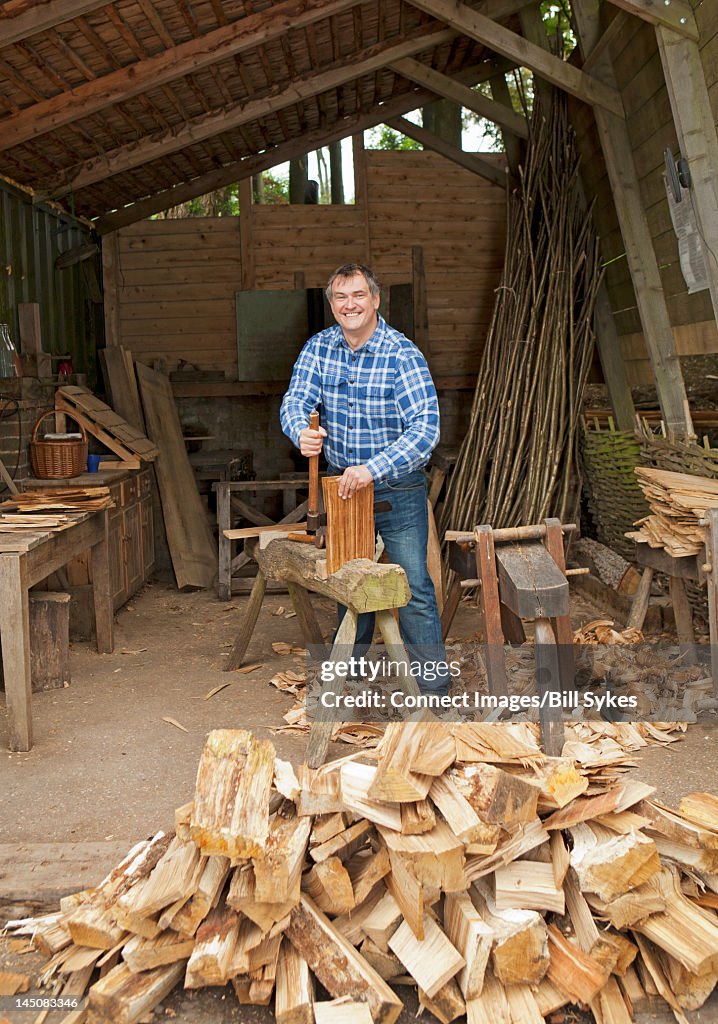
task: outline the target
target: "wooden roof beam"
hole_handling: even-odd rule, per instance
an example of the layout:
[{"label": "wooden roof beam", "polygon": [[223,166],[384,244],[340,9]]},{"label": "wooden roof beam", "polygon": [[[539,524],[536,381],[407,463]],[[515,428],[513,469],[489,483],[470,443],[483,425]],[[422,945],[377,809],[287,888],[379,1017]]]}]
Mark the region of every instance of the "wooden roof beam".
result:
[{"label": "wooden roof beam", "polygon": [[69,21],[82,16],[102,7],[108,6],[109,0],[51,0],[43,4],[33,3],[21,13],[14,16],[0,15],[0,47],[9,46]]},{"label": "wooden roof beam", "polygon": [[528,127],[525,117],[506,106],[458,82],[453,78],[439,72],[412,58],[406,58],[391,65],[392,70],[406,78],[429,89],[436,94],[476,113],[480,116],[505,128],[514,134],[524,138],[528,138]]},{"label": "wooden roof beam", "polygon": [[454,37],[452,29],[438,29],[393,45],[379,44],[362,52],[359,61],[316,73],[287,86],[279,92],[188,120],[182,127],[158,137],[124,146],[75,166],[42,188],[38,199],[61,196],[144,164],[269,115],[382,68],[398,59],[441,45]]},{"label": "wooden roof beam", "polygon": [[417,125],[403,117],[398,116],[385,121],[391,128],[417,141],[427,149],[431,149],[455,163],[483,177],[499,187],[505,188],[507,183],[505,171],[490,161],[461,149],[442,139],[434,133]]},{"label": "wooden roof beam", "polygon": [[616,6],[653,25],[671,29],[695,42],[699,41],[699,32],[691,4],[685,0],[609,0]]},{"label": "wooden roof beam", "polygon": [[357,0],[286,0],[262,12],[250,15],[230,25],[215,30],[202,37],[190,40],[155,56],[137,62],[33,105],[0,122],[0,150],[5,150],[136,96],[149,89],[153,89],[264,44],[285,34],[289,29],[304,28],[318,21],[351,8]]},{"label": "wooden roof beam", "polygon": [[545,51],[538,46],[457,0],[409,0],[413,5],[462,33],[482,43],[490,49],[531,70],[538,76],[590,105],[601,107],[621,118],[625,117],[621,97],[618,91],[566,62]]},{"label": "wooden roof beam", "polygon": [[[271,149],[209,172],[201,177],[177,185],[165,192],[145,198],[115,212],[101,217],[94,223],[99,234],[104,235],[212,191],[235,183],[316,149],[385,123],[385,119],[400,116],[420,106],[432,98],[432,94],[425,90],[416,90],[391,99],[376,109],[345,118],[335,125],[319,128]],[[496,72],[493,66],[480,65],[463,71],[460,76],[467,82],[484,81]]]}]

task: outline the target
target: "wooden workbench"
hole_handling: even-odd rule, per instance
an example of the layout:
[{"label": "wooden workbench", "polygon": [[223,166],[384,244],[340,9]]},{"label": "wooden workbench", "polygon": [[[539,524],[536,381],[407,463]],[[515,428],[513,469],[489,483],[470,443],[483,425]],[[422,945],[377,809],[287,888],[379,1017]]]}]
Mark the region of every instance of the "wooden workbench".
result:
[{"label": "wooden workbench", "polygon": [[29,609],[28,591],[33,586],[67,564],[73,558],[90,548],[98,652],[109,653],[113,651],[113,613],[110,577],[108,535],[108,509],[89,513],[67,513],[69,522],[56,528],[40,530],[28,530],[0,534],[0,632],[6,692],[9,749],[15,751],[29,751],[33,744],[30,663]]}]

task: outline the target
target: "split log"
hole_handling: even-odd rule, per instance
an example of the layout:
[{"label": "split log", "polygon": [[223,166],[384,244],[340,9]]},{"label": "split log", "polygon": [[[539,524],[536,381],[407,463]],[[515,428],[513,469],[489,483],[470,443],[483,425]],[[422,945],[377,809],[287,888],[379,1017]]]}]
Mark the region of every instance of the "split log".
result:
[{"label": "split log", "polygon": [[661,872],[670,888],[670,897],[663,912],[652,915],[633,926],[634,930],[647,937],[657,946],[677,959],[690,973],[701,974],[718,963],[718,925],[715,914],[696,905],[686,898],[681,891],[677,873],[663,867]]},{"label": "split log", "polygon": [[199,764],[190,830],[192,838],[205,854],[230,856],[233,860],[262,856],[269,834],[269,803],[274,769],[275,751],[271,741],[258,741],[247,730],[214,730],[208,735]]},{"label": "split log", "polygon": [[509,863],[519,857],[539,847],[549,841],[549,833],[545,831],[539,819],[535,819],[525,825],[517,827],[513,834],[504,842],[499,844],[494,853],[487,856],[467,857],[465,872],[466,878],[471,882],[492,873],[499,865]]},{"label": "split log", "polygon": [[315,862],[319,863],[331,857],[337,856],[343,861],[347,860],[363,846],[374,833],[373,827],[369,821],[362,819],[320,845],[310,849],[310,856]]},{"label": "split log", "polygon": [[607,981],[608,975],[593,958],[563,936],[555,925],[549,925],[548,931],[550,950],[550,960],[547,973],[551,982],[573,1002],[591,1003]]},{"label": "split log", "polygon": [[446,894],[444,908],[444,922],[449,939],[465,960],[465,965],[457,977],[459,988],[467,1001],[481,995],[494,937],[494,932],[483,920],[467,893]]},{"label": "split log", "polygon": [[176,932],[169,930],[164,932],[155,939],[148,940],[138,936],[132,936],[122,949],[122,958],[134,973],[148,970],[186,960],[190,957],[194,946],[194,938],[180,936]]},{"label": "split log", "polygon": [[350,913],[338,916],[333,921],[334,927],[343,935],[345,939],[353,945],[358,946],[364,937],[363,926],[366,919],[370,917],[374,909],[385,894],[386,890],[383,885],[379,883],[360,907],[359,906]]},{"label": "split log", "polygon": [[230,970],[239,932],[240,920],[237,914],[231,907],[223,906],[212,911],[198,929],[192,954],[188,962],[184,984],[185,988],[195,988],[214,985],[224,985],[229,980]]},{"label": "split log", "polygon": [[571,866],[576,872],[582,890],[596,893],[603,901],[610,901],[642,884],[660,870],[660,861],[655,841],[639,832],[633,832],[626,835],[613,835],[595,824],[580,823],[569,830],[574,843],[570,856]]},{"label": "split log", "polygon": [[398,832],[401,828],[401,815],[398,805],[377,800],[371,795],[378,768],[351,761],[343,764],[341,768],[341,791],[345,808],[358,816],[364,817],[376,824]]},{"label": "split log", "polygon": [[418,994],[420,1007],[425,1008],[437,1018],[441,1024],[449,1024],[466,1013],[466,1005],[455,979],[450,979],[432,998],[419,987]]},{"label": "split log", "polygon": [[462,794],[449,775],[434,778],[430,792],[430,798],[441,813],[454,835],[467,845],[477,844],[481,848],[481,852],[490,853],[494,851],[498,841],[498,831],[487,825],[478,815],[471,804]]},{"label": "split log", "polygon": [[286,540],[275,540],[263,551],[259,551],[257,543],[247,542],[246,549],[257,562],[265,577],[270,580],[297,583],[340,603],[358,613],[402,607],[410,600],[410,592],[404,571],[398,565],[377,563],[366,559],[359,559],[347,564],[325,580],[317,578],[316,563],[325,559],[324,553],[310,545]]},{"label": "split log", "polygon": [[395,955],[379,948],[370,938],[366,937],[359,948],[362,955],[384,980],[391,981],[403,975],[404,969],[401,963]]},{"label": "split log", "polygon": [[481,994],[473,999],[468,1001],[466,1005],[467,1015],[467,1024],[512,1024],[510,1012],[505,988],[497,978],[489,972],[486,976]]},{"label": "split log", "polygon": [[348,996],[368,1004],[374,1024],[393,1024],[399,1015],[403,1004],[387,984],[364,960],[329,920],[318,909],[308,897],[304,896],[292,912],[286,933],[287,937],[304,958],[331,996]]},{"label": "split log", "polygon": [[305,873],[301,883],[303,891],[309,894],[321,911],[328,914],[341,914],[350,912],[355,906],[354,892],[350,875],[338,857],[330,857],[315,865],[310,871]]},{"label": "split log", "polygon": [[301,789],[297,805],[297,815],[318,815],[340,813],[343,809],[343,803],[341,793],[341,780],[339,766],[335,763],[328,765],[324,765],[315,770],[306,765],[301,765],[298,770],[298,778]]},{"label": "split log", "polygon": [[257,925],[263,932],[267,932],[278,922],[284,919],[296,904],[299,898],[299,893],[290,897],[287,901],[279,903],[262,903],[256,900],[254,872],[252,864],[245,864],[239,866],[234,870],[227,895],[226,901],[228,906],[247,917]]},{"label": "split log", "polygon": [[393,895],[389,892],[385,892],[369,914],[364,919],[360,929],[366,934],[381,951],[388,952],[388,940],[400,925],[402,918],[401,910]]},{"label": "split log", "polygon": [[511,1020],[523,1024],[545,1024],[544,1020],[532,990],[528,985],[511,985],[506,988],[506,993]]},{"label": "split log", "polygon": [[[183,935],[193,936],[200,924],[216,904],[230,870],[230,859],[225,857],[208,857],[194,893],[191,897],[166,924]],[[159,921],[164,928],[163,920],[164,915]]]},{"label": "split log", "polygon": [[164,999],[180,980],[184,971],[184,963],[180,962],[140,973],[134,974],[124,962],[115,967],[92,986],[88,993],[88,1011],[101,1021],[106,1021],[110,1024],[133,1024],[146,1016]]},{"label": "split log", "polygon": [[298,817],[287,820],[275,817],[262,856],[253,860],[255,880],[255,898],[260,902],[279,903],[284,902],[291,898],[302,872],[302,867],[311,829],[311,819],[306,817]]},{"label": "split log", "polygon": [[426,798],[433,781],[432,776],[415,772],[410,769],[411,755],[423,741],[425,727],[423,723],[405,722],[388,724],[380,747],[377,767],[368,794],[370,798],[378,801],[401,802],[414,802]]},{"label": "split log", "polygon": [[115,914],[119,911],[132,917],[148,918],[159,914],[166,908],[194,893],[201,877],[206,862],[194,842],[183,842],[176,837],[149,875],[119,897],[114,908]]},{"label": "split log", "polygon": [[334,813],[318,816],[313,820],[310,838],[310,844],[312,847],[320,845],[342,832],[347,828],[348,824],[347,816],[342,812],[334,812]]},{"label": "split log", "polygon": [[634,1018],[627,1006],[616,978],[610,977],[607,982],[597,995],[590,1005],[596,1024],[632,1024]]},{"label": "split log", "polygon": [[670,987],[682,1009],[691,1011],[699,1009],[707,1000],[718,982],[718,962],[711,963],[706,970],[697,974],[690,971],[674,957],[662,950],[659,959]]},{"label": "split log", "polygon": [[376,852],[360,851],[347,863],[347,870],[353,887],[355,904],[361,904],[378,883],[389,874],[391,867],[388,851],[382,845]]},{"label": "split log", "polygon": [[240,917],[239,928],[231,961],[228,971],[229,980],[248,973],[250,968],[250,952],[260,945],[263,939],[263,933],[260,927],[245,917]]},{"label": "split log", "polygon": [[327,520],[326,543],[327,571],[330,576],[340,570],[344,565],[357,559],[373,560],[376,543],[374,523],[374,490],[373,483],[356,491],[350,498],[339,498],[340,476],[322,478],[322,488]]},{"label": "split log", "polygon": [[423,927],[424,936],[422,940],[417,939],[407,922],[403,922],[389,940],[388,945],[420,987],[431,997],[435,995],[441,988],[465,966],[465,961],[433,918],[427,914],[424,918]]},{"label": "split log", "polygon": [[464,891],[467,887],[463,869],[464,862],[463,843],[458,840],[446,823],[438,820],[436,826],[432,830],[419,835],[405,835],[380,825],[378,829],[388,849],[390,854],[399,854],[407,865],[411,866],[412,872],[416,880],[427,886],[437,888],[445,892]]},{"label": "split log", "polygon": [[710,829],[718,833],[718,796],[708,793],[694,793],[682,798],[679,805],[679,812],[686,819]]},{"label": "split log", "polygon": [[126,933],[125,929],[116,924],[109,911],[96,906],[93,902],[85,902],[67,920],[67,925],[74,943],[79,946],[85,946],[101,950],[109,950],[122,940]]},{"label": "split log", "polygon": [[312,976],[307,963],[290,942],[283,942],[279,953],[276,982],[275,1015],[277,1024],[314,1024],[314,988]]},{"label": "split log", "polygon": [[401,831],[405,834],[421,834],[432,829],[436,823],[436,817],[432,806],[429,800],[423,800],[413,803],[401,803]]},{"label": "split log", "polygon": [[603,901],[592,893],[586,893],[586,899],[591,907],[601,919],[608,921],[617,930],[633,927],[650,916],[664,911],[670,898],[670,885],[665,884],[667,877],[661,871],[643,884],[611,901]]},{"label": "split log", "polygon": [[483,821],[501,826],[504,830],[510,830],[516,825],[527,823],[536,817],[539,792],[535,786],[492,765],[484,764],[476,764],[452,771],[449,776],[454,782]]},{"label": "split log", "polygon": [[505,985],[516,984],[538,984],[547,971],[549,959],[546,925],[542,917],[534,911],[526,910],[501,911],[497,908],[487,885],[480,881],[471,886],[469,894],[481,918],[495,934],[495,942],[491,956],[493,972],[497,979]]},{"label": "split log", "polygon": [[521,860],[497,869],[494,876],[495,884],[495,900],[497,909],[502,910],[516,909],[553,911],[558,914],[563,914],[565,910],[565,902],[563,890],[556,887],[553,865],[525,860]]},{"label": "split log", "polygon": [[543,812],[548,810],[559,809],[569,804],[572,800],[586,792],[589,782],[587,777],[580,774],[571,760],[567,758],[552,758],[540,765],[534,765],[535,778],[540,787],[540,792],[538,809]]},{"label": "split log", "polygon": [[314,1011],[316,1024],[372,1024],[372,1015],[366,1003],[351,1001],[339,1000],[320,1002],[314,1003]]}]

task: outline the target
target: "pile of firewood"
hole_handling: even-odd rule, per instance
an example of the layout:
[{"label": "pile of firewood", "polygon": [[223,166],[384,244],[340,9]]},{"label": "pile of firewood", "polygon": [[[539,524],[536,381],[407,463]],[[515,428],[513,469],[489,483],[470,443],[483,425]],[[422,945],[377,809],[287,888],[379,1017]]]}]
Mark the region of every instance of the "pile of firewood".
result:
[{"label": "pile of firewood", "polygon": [[[598,1024],[621,1024],[658,999],[666,1000],[678,1019],[707,999],[718,977],[718,796],[693,794],[675,812],[651,800],[654,788],[625,776],[629,759],[606,723],[603,747],[581,743],[580,726],[560,759],[543,756],[530,725],[448,725],[428,720],[390,725],[372,759],[363,751],[313,770],[279,760],[272,743],[240,730],[210,733],[199,766],[194,800],[176,812],[176,832],[140,842],[98,887],[63,899],[59,913],[11,924],[50,958],[41,979],[61,994],[88,992],[88,1021],[130,1024],[149,1013],[178,983],[192,989],[231,983],[240,1003],[273,1004],[279,1024],[392,1024],[401,1012],[400,986],[417,986],[420,1004],[443,1023],[467,1014],[470,1024],[542,1024],[543,1017],[570,1003],[590,1007]],[[668,740],[669,727],[653,726],[655,738]]]},{"label": "pile of firewood", "polygon": [[705,541],[704,530],[698,525],[708,509],[718,507],[718,480],[644,467],[637,467],[635,471],[652,513],[635,524],[640,530],[625,534],[628,538],[645,543],[654,548],[663,548],[674,557],[690,556],[703,552]]}]

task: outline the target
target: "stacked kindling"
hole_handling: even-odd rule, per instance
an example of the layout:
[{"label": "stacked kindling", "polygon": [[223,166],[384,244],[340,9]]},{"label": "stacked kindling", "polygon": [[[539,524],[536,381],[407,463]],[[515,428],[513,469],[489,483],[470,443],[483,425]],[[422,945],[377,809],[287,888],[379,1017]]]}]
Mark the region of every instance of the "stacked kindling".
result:
[{"label": "stacked kindling", "polygon": [[701,553],[704,549],[705,538],[704,531],[699,524],[708,509],[718,507],[718,480],[644,467],[637,467],[635,471],[650,508],[652,514],[636,523],[640,529],[625,535],[640,543],[648,543],[651,548],[664,548],[669,555],[676,557],[689,556]]},{"label": "stacked kindling", "polygon": [[699,793],[685,798],[676,812],[652,800],[653,788],[623,775],[627,758],[619,745],[596,752],[582,765],[570,757],[546,758],[519,726],[448,725],[427,720],[390,725],[372,763],[361,753],[312,770],[277,759],[272,743],[240,730],[211,732],[201,758],[194,801],[176,811],[176,832],[140,842],[97,888],[63,899],[60,913],[23,923],[49,958],[43,980],[76,995],[88,990],[88,1021],[132,1024],[160,1002],[176,984],[193,988],[231,984],[240,1003],[273,1004],[279,1024],[392,1024],[402,1011],[401,986],[416,986],[420,1003],[442,1023],[467,1014],[470,1024],[541,1024],[543,1017],[571,1002],[589,1007],[598,1023],[631,1021],[632,1014],[663,998],[676,1013],[702,1005],[718,978],[718,797]]}]

